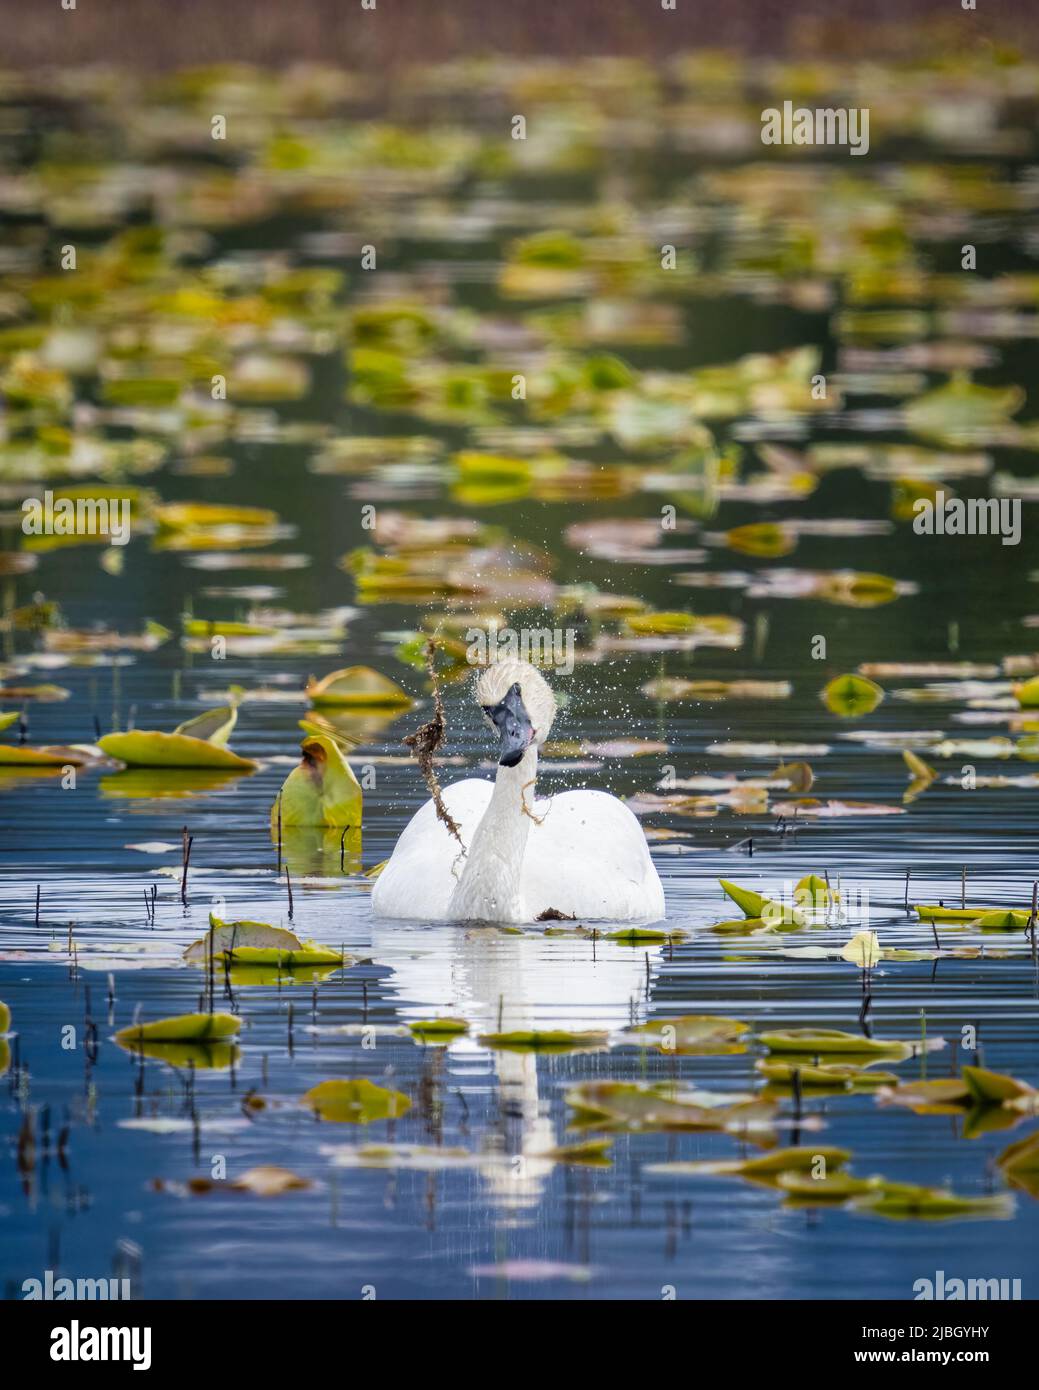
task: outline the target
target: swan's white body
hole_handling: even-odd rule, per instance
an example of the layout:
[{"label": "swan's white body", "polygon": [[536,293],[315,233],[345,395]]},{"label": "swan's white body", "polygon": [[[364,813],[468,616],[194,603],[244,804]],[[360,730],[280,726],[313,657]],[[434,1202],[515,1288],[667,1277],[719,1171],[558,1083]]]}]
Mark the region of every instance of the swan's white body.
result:
[{"label": "swan's white body", "polygon": [[374,914],[390,918],[511,923],[531,922],[550,908],[584,921],[636,922],[661,919],[665,913],[664,893],[640,824],[631,811],[609,793],[591,790],[572,791],[534,800],[538,748],[532,742],[516,767],[499,766],[495,782],[470,778],[445,788],[442,800],[458,826],[466,853],[437,817],[433,801],[426,802],[401,834],[390,860],[375,883],[372,902]]}]

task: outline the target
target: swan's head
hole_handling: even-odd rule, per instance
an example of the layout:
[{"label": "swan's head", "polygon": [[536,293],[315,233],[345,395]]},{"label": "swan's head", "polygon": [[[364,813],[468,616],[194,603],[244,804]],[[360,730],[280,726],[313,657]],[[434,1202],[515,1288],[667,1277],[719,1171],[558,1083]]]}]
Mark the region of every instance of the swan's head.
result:
[{"label": "swan's head", "polygon": [[476,698],[488,723],[500,738],[499,763],[507,768],[517,765],[530,744],[540,746],[546,740],[556,713],[556,703],[550,687],[538,670],[526,661],[510,658],[503,658],[494,662],[480,674],[476,687]]}]

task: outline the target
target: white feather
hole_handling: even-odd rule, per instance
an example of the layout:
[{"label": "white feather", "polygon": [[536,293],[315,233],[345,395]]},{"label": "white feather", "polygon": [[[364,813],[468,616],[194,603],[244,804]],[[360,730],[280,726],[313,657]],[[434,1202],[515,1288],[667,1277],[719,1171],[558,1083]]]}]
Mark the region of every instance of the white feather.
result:
[{"label": "white feather", "polygon": [[[470,778],[450,785],[443,793],[444,804],[458,824],[466,854],[437,817],[432,800],[420,808],[401,835],[392,856],[374,885],[372,905],[377,916],[432,920],[532,921],[550,907],[584,921],[644,921],[661,919],[665,913],[664,893],[638,820],[619,800],[600,790],[571,791],[531,802],[529,785],[536,756],[533,748],[515,769],[499,768],[497,782]],[[486,824],[493,799],[502,802],[494,827]],[[485,823],[484,847],[473,841],[480,823]],[[510,890],[513,865],[518,866],[518,893]]]}]

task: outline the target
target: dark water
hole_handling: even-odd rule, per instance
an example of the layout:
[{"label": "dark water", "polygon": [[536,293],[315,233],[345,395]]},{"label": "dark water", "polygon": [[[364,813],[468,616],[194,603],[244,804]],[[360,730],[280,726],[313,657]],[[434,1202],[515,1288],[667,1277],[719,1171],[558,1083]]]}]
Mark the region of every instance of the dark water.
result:
[{"label": "dark water", "polygon": [[[46,1269],[88,1278],[131,1267],[141,1297],[406,1297],[705,1298],[910,1298],[915,1279],[946,1275],[1034,1280],[1039,1213],[1024,1191],[1008,1220],[893,1221],[850,1210],[787,1208],[773,1189],[737,1180],[648,1174],[649,1163],[757,1152],[722,1134],[616,1133],[608,1166],[556,1163],[538,1154],[574,1137],[566,1091],[585,1080],[673,1080],[724,1093],[757,1090],[759,1044],[733,1055],[671,1057],[618,1042],[595,1054],[535,1055],[489,1051],[476,1037],[490,1028],[621,1030],[633,1020],[705,1013],[772,1027],[861,1028],[862,972],[845,960],[786,957],[781,949],[841,946],[864,924],[885,946],[929,951],[933,934],[902,907],[908,868],[913,901],[958,903],[965,865],[969,904],[1027,906],[1036,869],[1036,790],[933,784],[903,815],[811,821],[783,830],[774,814],[645,819],[687,833],[653,845],[677,942],[643,949],[587,938],[372,921],[368,881],[298,846],[291,853],[294,931],[358,958],[318,983],[214,984],[215,1005],[241,1015],[241,1057],[232,1069],[196,1071],[132,1058],[110,1040],[117,1027],[198,1008],[204,973],[179,961],[184,946],[204,933],[209,912],[289,925],[287,889],[268,830],[268,810],[297,752],[299,703],[244,702],[232,745],[262,768],[210,788],[187,776],[174,797],[109,770],[81,772],[75,790],[46,775],[0,771],[3,864],[0,987],[16,1032],[2,1098],[0,1277],[13,1296]],[[1023,504],[1023,541],[917,536],[903,519],[876,535],[803,535],[795,555],[771,561],[710,547],[701,563],[651,566],[598,559],[563,542],[573,520],[658,515],[665,495],[637,488],[624,499],[544,501],[528,491],[496,505],[464,500],[445,464],[424,472],[382,464],[341,477],[312,471],[316,445],[221,438],[211,450],[232,463],[227,476],[185,476],[176,440],[160,470],[140,480],[163,497],[271,506],[291,531],[260,553],[304,553],[304,568],[264,572],[238,550],[234,569],[209,574],[135,536],[120,576],[101,571],[95,545],[54,548],[12,590],[18,604],[42,590],[72,627],[138,632],[149,617],[179,633],[181,614],[242,616],[246,601],[207,594],[214,585],[273,584],[276,605],[302,613],[357,605],[333,652],[210,660],[169,642],[121,667],[68,665],[11,679],[61,683],[71,698],[29,708],[32,742],[91,741],[98,724],[170,729],[230,685],[302,687],[307,676],[358,663],[381,669],[425,702],[371,735],[352,759],[395,753],[429,706],[422,675],[394,658],[399,636],[444,604],[361,603],[338,559],[372,540],[360,517],[364,503],[430,516],[473,515],[547,551],[553,580],[639,596],[655,608],[730,614],[747,624],[740,649],[619,653],[553,681],[568,701],[553,735],[559,739],[660,738],[670,751],[569,772],[544,768],[544,787],[599,786],[622,796],[653,789],[668,765],[678,774],[769,772],[777,759],[708,753],[719,740],[823,742],[812,795],[900,805],[907,778],[899,751],[841,736],[926,730],[978,739],[1008,734],[1006,711],[990,707],[969,724],[962,691],[917,704],[891,693],[925,683],[894,676],[885,703],[865,720],[839,721],[817,699],[822,684],[862,662],[960,660],[989,664],[1033,649],[1034,504]],[[1023,937],[942,929],[941,958],[885,962],[874,971],[865,1026],[877,1037],[947,1039],[947,1047],[898,1065],[901,1078],[952,1074],[977,1051],[984,1065],[1039,1085],[1036,967]],[[961,1117],[915,1114],[859,1094],[784,1104],[777,1141],[847,1147],[855,1171],[979,1195],[1007,1190],[993,1159],[1032,1124],[966,1138]],[[629,362],[676,371],[814,342],[829,373],[843,362],[831,312],[755,302],[729,281],[681,302],[681,342],[664,348],[616,347]],[[407,233],[410,203],[383,195],[399,241],[385,266],[410,293],[446,291],[452,301],[504,319],[520,311],[490,283],[513,228],[504,214],[465,244]],[[720,876],[775,894],[810,872],[869,896],[870,921],[755,939],[712,934],[710,925],[736,914],[717,886]],[[675,572],[792,568],[881,572],[915,589],[877,609],[680,586]],[[336,333],[326,350],[310,353],[311,389],[277,418],[318,424],[328,436],[430,434],[452,449],[470,441],[466,430],[352,403]],[[699,546],[707,533],[759,520],[890,519],[891,483],[843,467],[800,502],[731,500],[664,545]],[[884,416],[893,400],[861,392],[824,416],[711,422],[721,441],[920,443]],[[459,181],[445,195],[458,218],[511,197],[549,200],[563,219],[600,197],[611,157],[603,144],[594,179]],[[365,1126],[318,1124],[299,1098],[321,1080],[364,1077],[402,1092],[412,1104],[401,1119]],[[413,766],[375,763],[375,785],[364,793],[363,868],[384,860],[425,790]],[[307,258],[313,227],[350,225],[344,212],[216,227],[192,266],[272,250]],[[792,681],[791,699],[655,705],[639,687],[658,675]],[[643,174],[623,160],[631,199],[692,209],[712,170],[670,150]],[[368,1142],[467,1149],[465,1166],[336,1167],[326,1147]],[[221,1158],[231,1181],[258,1164],[285,1165],[313,1185],[267,1199],[227,1187],[187,1196],[175,1186],[211,1174]],[[447,687],[449,752],[467,762],[444,776],[490,775],[484,737],[464,685]],[[989,272],[1035,269],[1025,210],[985,223]],[[1020,341],[960,332],[993,350],[979,381],[1028,384],[1038,366],[1032,329]],[[438,1014],[466,1017],[471,1035],[447,1047],[419,1046],[399,1026]],[[489,600],[518,626],[575,626],[586,648],[593,625],[505,598]],[[933,759],[940,773],[1029,773],[1034,763],[962,753]],[[670,451],[631,455],[600,439],[573,456],[666,471]],[[989,466],[1030,477],[1035,457],[1024,444],[985,443]],[[959,224],[939,244],[913,227],[928,264],[951,270]],[[912,168],[887,150],[859,174],[881,188]],[[988,176],[1001,188],[1026,186],[1035,170],[992,157]],[[186,906],[179,900],[182,827],[193,837]],[[4,489],[10,511],[39,484],[12,476]],[[184,1122],[168,1134],[122,1124],[157,1117]],[[348,305],[368,294],[350,253]],[[46,121],[71,143],[72,114],[60,107]],[[34,652],[35,638],[18,633],[8,655]],[[26,213],[11,222],[22,242],[36,222]],[[19,169],[31,168],[39,142],[26,141]],[[158,854],[126,848],[155,841],[175,846]],[[22,539],[9,514],[5,550]],[[703,257],[725,258],[705,232]],[[955,485],[985,493],[985,477]]]}]

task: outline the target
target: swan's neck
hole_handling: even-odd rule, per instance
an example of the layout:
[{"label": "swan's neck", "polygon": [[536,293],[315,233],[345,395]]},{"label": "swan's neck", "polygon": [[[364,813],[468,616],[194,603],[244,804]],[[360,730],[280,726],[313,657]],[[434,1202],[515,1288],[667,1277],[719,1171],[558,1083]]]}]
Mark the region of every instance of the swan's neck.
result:
[{"label": "swan's neck", "polygon": [[499,765],[492,795],[485,812],[474,832],[460,880],[451,900],[450,915],[456,920],[480,920],[494,922],[520,922],[526,920],[521,891],[522,865],[532,818],[537,762],[537,747],[532,744],[514,768]]}]

